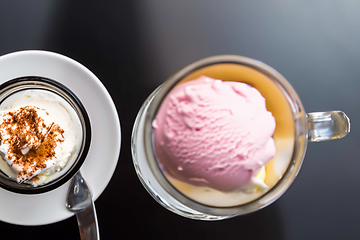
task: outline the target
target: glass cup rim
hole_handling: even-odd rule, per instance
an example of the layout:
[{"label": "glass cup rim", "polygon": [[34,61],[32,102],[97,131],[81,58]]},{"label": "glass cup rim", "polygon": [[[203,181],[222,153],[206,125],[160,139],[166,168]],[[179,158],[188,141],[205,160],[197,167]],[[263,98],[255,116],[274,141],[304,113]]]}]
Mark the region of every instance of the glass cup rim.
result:
[{"label": "glass cup rim", "polygon": [[[305,110],[298,95],[289,82],[278,72],[267,64],[251,58],[235,55],[219,55],[205,58],[190,64],[179,71],[170,77],[162,84],[158,87],[157,92],[150,103],[145,116],[144,131],[144,146],[146,158],[151,170],[161,186],[172,196],[179,201],[192,208],[200,212],[218,216],[231,216],[253,212],[269,205],[281,197],[292,184],[299,172],[304,158],[307,146],[308,130],[308,125]],[[170,90],[180,81],[191,73],[202,68],[212,65],[220,64],[229,63],[244,65],[252,68],[264,74],[279,86],[286,97],[290,105],[293,112],[295,135],[293,155],[287,169],[280,180],[269,191],[257,198],[247,203],[235,206],[225,207],[219,207],[211,206],[199,203],[187,197],[177,190],[165,177],[158,164],[153,150],[152,139],[152,122],[162,102]]]},{"label": "glass cup rim", "polygon": [[85,108],[79,99],[72,91],[62,84],[50,78],[39,76],[24,76],[9,80],[0,85],[0,103],[12,94],[26,90],[47,90],[59,96],[69,103],[76,113],[80,121],[82,129],[83,137],[79,152],[73,163],[65,173],[47,183],[35,187],[29,184],[19,184],[9,178],[1,170],[0,179],[0,187],[12,192],[22,194],[39,194],[48,192],[56,189],[64,184],[69,180],[77,173],[84,162],[89,151],[91,139],[91,126],[89,117]]}]

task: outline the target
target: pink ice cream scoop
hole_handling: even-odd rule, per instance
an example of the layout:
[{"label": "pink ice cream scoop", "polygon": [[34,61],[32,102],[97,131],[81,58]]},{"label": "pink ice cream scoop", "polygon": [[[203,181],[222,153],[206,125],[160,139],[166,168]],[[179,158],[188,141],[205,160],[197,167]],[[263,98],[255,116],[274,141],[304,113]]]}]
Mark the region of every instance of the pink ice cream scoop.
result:
[{"label": "pink ice cream scoop", "polygon": [[276,154],[275,144],[272,136],[275,129],[275,120],[271,113],[266,109],[265,100],[257,89],[243,83],[217,80],[204,76],[194,80],[181,84],[173,88],[163,101],[153,122],[153,142],[156,157],[160,166],[164,172],[181,181],[198,186],[206,186],[225,192],[244,188],[255,179],[256,171],[272,159]]}]

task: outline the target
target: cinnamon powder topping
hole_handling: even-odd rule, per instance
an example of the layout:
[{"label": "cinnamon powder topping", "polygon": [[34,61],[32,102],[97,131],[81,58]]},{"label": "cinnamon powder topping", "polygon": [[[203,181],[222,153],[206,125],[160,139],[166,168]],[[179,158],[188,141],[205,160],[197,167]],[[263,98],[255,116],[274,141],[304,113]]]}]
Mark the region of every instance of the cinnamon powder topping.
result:
[{"label": "cinnamon powder topping", "polygon": [[49,115],[45,110],[32,106],[26,106],[14,111],[6,113],[2,116],[3,120],[0,126],[0,143],[8,145],[7,157],[11,163],[11,166],[16,165],[22,169],[18,174],[18,181],[20,182],[31,179],[37,171],[38,172],[47,167],[46,162],[55,157],[55,149],[58,142],[64,141],[64,130],[60,128],[60,126],[52,122],[51,124],[45,124],[44,119],[39,116],[38,111],[42,111]]}]

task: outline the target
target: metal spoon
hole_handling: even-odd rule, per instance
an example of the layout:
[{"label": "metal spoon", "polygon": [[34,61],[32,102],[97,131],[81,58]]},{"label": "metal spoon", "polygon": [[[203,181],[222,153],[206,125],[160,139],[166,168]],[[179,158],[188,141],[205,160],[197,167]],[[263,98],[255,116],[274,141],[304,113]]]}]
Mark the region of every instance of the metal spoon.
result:
[{"label": "metal spoon", "polygon": [[91,193],[84,179],[79,170],[73,178],[69,187],[66,200],[66,208],[70,211],[75,213],[76,215],[80,233],[81,240],[96,240],[100,239],[95,207],[93,202]]}]

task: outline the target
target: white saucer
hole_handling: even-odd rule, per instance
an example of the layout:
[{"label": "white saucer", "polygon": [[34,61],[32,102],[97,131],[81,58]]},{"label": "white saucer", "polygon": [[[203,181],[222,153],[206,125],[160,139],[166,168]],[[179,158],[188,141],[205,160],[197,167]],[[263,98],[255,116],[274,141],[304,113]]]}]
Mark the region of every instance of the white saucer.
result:
[{"label": "white saucer", "polygon": [[[52,79],[61,83],[70,89],[80,100],[86,109],[90,119],[92,130],[92,136],[90,148],[86,159],[80,171],[90,187],[93,194],[93,199],[96,200],[106,187],[114,172],[119,157],[121,140],[121,133],[119,120],[115,106],[109,94],[98,78],[84,66],[69,58],[59,54],[43,51],[24,51],[8,54],[0,57],[0,85],[4,82],[15,78],[27,76],[38,76]],[[74,215],[65,208],[65,199],[70,181],[62,186],[48,193],[35,195],[25,195],[13,193],[0,188],[0,220],[9,223],[23,225],[40,225],[52,223],[66,219]]]}]

